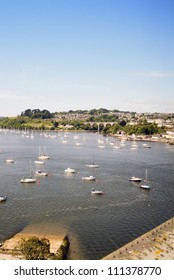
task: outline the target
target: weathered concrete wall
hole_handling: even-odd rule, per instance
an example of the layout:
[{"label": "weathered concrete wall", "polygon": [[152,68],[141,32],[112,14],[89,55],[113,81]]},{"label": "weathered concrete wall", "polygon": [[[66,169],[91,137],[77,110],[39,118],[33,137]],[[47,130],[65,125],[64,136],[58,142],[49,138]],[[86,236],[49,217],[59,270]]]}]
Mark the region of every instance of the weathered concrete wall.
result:
[{"label": "weathered concrete wall", "polygon": [[103,260],[159,260],[157,259],[166,260],[174,260],[174,216],[173,218],[167,221],[159,226],[148,232],[117,250],[114,252],[103,258]]}]

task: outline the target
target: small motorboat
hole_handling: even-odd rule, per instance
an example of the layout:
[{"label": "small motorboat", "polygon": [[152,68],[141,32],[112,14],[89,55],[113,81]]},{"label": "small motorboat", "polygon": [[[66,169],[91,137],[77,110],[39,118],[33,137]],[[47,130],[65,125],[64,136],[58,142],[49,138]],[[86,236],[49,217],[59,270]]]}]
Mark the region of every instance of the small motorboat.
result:
[{"label": "small motorboat", "polygon": [[145,183],[146,184],[141,184],[140,187],[141,188],[148,190],[150,190],[150,186]]},{"label": "small motorboat", "polygon": [[145,143],[143,145],[144,148],[151,148],[151,146],[149,144]]},{"label": "small motorboat", "polygon": [[21,179],[20,183],[35,183],[36,182],[36,178],[31,178],[33,177],[29,178],[30,177],[26,178],[28,177],[25,178],[25,177]]},{"label": "small motorboat", "polygon": [[12,159],[8,159],[7,158],[6,163],[13,163],[16,162]]},{"label": "small motorboat", "polygon": [[34,174],[41,176],[48,176],[49,174],[49,173],[44,171],[38,170],[34,172],[36,173]]},{"label": "small motorboat", "polygon": [[133,176],[129,178],[129,181],[136,182],[141,182],[142,179],[134,176]]},{"label": "small motorboat", "polygon": [[65,173],[75,173],[75,170],[69,167],[66,169],[65,168]]},{"label": "small motorboat", "polygon": [[91,192],[91,194],[99,195],[103,195],[104,193],[104,192],[100,190],[96,190],[92,189]]},{"label": "small motorboat", "polygon": [[82,180],[85,181],[95,181],[97,179],[95,177],[91,175],[91,176],[82,177]]},{"label": "small motorboat", "polygon": [[6,201],[7,197],[8,196],[0,196],[0,202],[2,202]]}]

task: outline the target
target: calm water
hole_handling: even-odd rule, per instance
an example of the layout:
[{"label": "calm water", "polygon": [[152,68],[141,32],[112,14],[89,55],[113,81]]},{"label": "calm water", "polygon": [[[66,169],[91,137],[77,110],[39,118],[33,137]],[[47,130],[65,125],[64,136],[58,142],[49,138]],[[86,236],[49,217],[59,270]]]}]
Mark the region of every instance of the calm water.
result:
[{"label": "calm water", "polygon": [[[151,143],[151,149],[145,149],[140,142],[136,150],[131,149],[132,142],[126,142],[122,149],[115,149],[110,142],[117,140],[113,138],[105,138],[96,134],[74,133],[65,134],[63,133],[47,135],[35,134],[32,138],[21,133],[0,131],[0,195],[8,195],[6,203],[0,203],[0,241],[4,240],[24,228],[32,232],[39,231],[52,234],[64,234],[68,233],[71,239],[71,249],[69,259],[100,259],[123,245],[170,218],[174,216],[174,146],[156,143]],[[39,153],[39,146],[45,146],[50,157],[43,166],[38,168],[49,172],[50,176],[41,179],[35,184],[21,184],[19,180],[30,172],[30,160],[34,169],[36,169],[35,161]],[[147,191],[139,188],[138,184],[129,182],[129,176],[144,177],[147,168],[151,190]],[[106,194],[102,196],[92,196],[90,192],[92,187],[101,190]],[[92,174],[98,179],[94,182],[83,182],[81,178]],[[93,170],[85,165],[93,161],[93,154],[96,162],[101,167]],[[75,169],[78,173],[67,175],[64,171],[68,166]],[[12,157],[16,161],[12,164],[7,164],[6,159]],[[99,136],[104,144],[98,142]],[[105,144],[105,148],[97,147]],[[76,145],[77,141],[83,145]]]}]

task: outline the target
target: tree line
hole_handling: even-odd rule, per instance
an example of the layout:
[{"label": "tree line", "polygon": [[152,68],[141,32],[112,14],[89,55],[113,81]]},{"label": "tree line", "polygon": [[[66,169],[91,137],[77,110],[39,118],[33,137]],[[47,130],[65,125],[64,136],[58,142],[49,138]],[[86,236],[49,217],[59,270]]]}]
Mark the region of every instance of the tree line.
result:
[{"label": "tree line", "polygon": [[[0,128],[17,129],[21,130],[25,129],[40,130],[75,130],[98,131],[98,130],[102,133],[106,135],[110,134],[114,135],[120,132],[123,132],[128,135],[133,135],[131,134],[140,135],[147,135],[160,134],[166,132],[164,127],[159,128],[156,124],[152,124],[148,123],[145,119],[140,121],[135,125],[130,125],[128,121],[124,119],[120,119],[117,114],[109,114],[109,110],[102,108],[98,110],[94,109],[88,112],[88,117],[84,121],[81,119],[56,119],[55,117],[56,113],[50,113],[47,109],[42,110],[38,109],[28,109],[21,113],[21,115],[16,117],[10,118],[4,118],[0,119]],[[92,128],[89,122],[94,122],[94,126],[93,124]],[[105,127],[102,122],[108,123]],[[71,110],[68,114],[76,112]],[[97,122],[101,123],[99,128]],[[114,123],[114,125],[108,124],[110,122]],[[80,109],[78,112],[82,112]]]},{"label": "tree line", "polygon": [[54,117],[54,115],[47,110],[45,108],[44,110],[36,109],[30,110],[32,109],[26,109],[25,111],[21,113],[21,116],[25,116],[35,119],[33,118],[49,119]]}]

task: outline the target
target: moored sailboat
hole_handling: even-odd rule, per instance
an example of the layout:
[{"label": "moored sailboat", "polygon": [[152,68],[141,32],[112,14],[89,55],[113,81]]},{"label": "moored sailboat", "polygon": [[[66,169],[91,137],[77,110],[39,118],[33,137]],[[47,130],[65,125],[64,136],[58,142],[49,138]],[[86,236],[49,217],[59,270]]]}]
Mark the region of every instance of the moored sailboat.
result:
[{"label": "moored sailboat", "polygon": [[147,176],[147,168],[146,171],[146,176],[145,180],[143,184],[140,184],[140,188],[147,189],[145,190],[150,190],[150,186],[148,185]]},{"label": "moored sailboat", "polygon": [[32,169],[31,162],[30,163],[30,176],[24,176],[20,181],[20,183],[35,183],[36,181],[36,180],[35,176],[31,175],[34,173]]},{"label": "moored sailboat", "polygon": [[87,164],[86,166],[92,168],[99,168],[99,165],[97,164],[95,164],[94,159],[94,153],[93,155],[93,160],[91,164]]},{"label": "moored sailboat", "polygon": [[42,150],[40,146],[39,148],[39,157],[37,157],[41,160],[46,160],[51,158],[49,157],[45,146],[44,147]]}]

